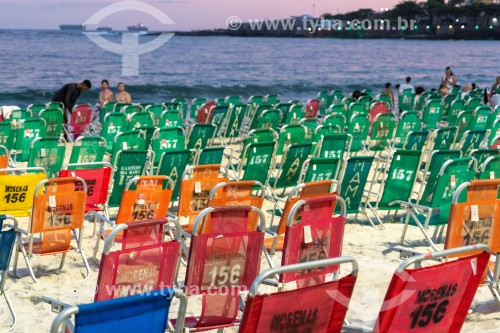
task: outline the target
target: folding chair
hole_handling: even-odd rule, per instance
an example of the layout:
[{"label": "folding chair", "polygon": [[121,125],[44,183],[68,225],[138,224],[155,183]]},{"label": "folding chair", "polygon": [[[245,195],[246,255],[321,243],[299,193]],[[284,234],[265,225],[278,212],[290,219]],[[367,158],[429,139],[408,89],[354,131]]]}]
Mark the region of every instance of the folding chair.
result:
[{"label": "folding chair", "polygon": [[49,137],[58,137],[62,134],[63,128],[63,109],[55,108],[48,108],[43,110],[39,113],[39,117],[45,120],[46,124],[46,135]]},{"label": "folding chair", "polygon": [[[436,150],[431,153],[428,159],[425,163],[422,171],[419,176],[421,182],[421,186],[419,192],[418,190],[419,195],[417,201],[418,202],[423,195],[422,194],[426,189],[428,183],[434,184],[441,168],[444,163],[452,159],[461,158],[462,154],[460,150],[442,150],[440,151]],[[432,189],[430,187],[428,191]]]},{"label": "folding chair", "polygon": [[[457,189],[453,196],[445,243],[445,249],[450,249],[469,245],[484,244],[488,246],[492,254],[496,258],[493,268],[488,267],[487,273],[485,277],[485,282],[490,289],[497,303],[500,304],[500,289],[498,284],[500,277],[500,219],[499,215],[500,207],[500,201],[498,198],[498,192],[500,184],[500,179],[494,179],[490,180],[474,180],[461,184]],[[467,190],[466,199],[464,194],[464,190]]]},{"label": "folding chair", "polygon": [[381,152],[389,148],[392,148],[394,139],[395,132],[397,125],[397,120],[394,116],[393,118],[390,113],[380,113],[374,118],[373,124],[371,128],[371,132],[366,144],[365,149],[368,151]]},{"label": "folding chair", "polygon": [[240,129],[243,123],[245,113],[248,108],[247,104],[241,104],[238,103],[234,104],[230,104],[230,114],[227,125],[227,129],[224,133],[224,138],[230,138],[231,142],[240,135]]},{"label": "folding chair", "polygon": [[460,112],[465,110],[465,101],[456,99],[458,100],[456,100],[452,101],[448,109],[447,118],[448,126],[456,126],[457,124],[458,116]]},{"label": "folding chair", "polygon": [[196,149],[194,150],[202,149],[206,147],[211,145],[216,135],[217,131],[217,127],[212,124],[195,124],[194,126],[190,127],[188,135],[187,149]]},{"label": "folding chair", "polygon": [[305,161],[302,167],[301,174],[299,178],[299,183],[311,182],[325,180],[337,180],[339,175],[341,164],[340,162],[341,160],[337,158],[313,158]]},{"label": "folding chair", "polygon": [[[230,182],[223,182],[214,186],[210,192],[207,206],[210,207],[248,206],[255,207],[262,210],[266,193],[264,185],[257,181],[234,181]],[[250,230],[255,230],[258,222],[258,214],[254,212],[249,212],[249,218]]]},{"label": "folding chair", "polygon": [[153,116],[151,113],[143,111],[139,112],[135,112],[127,116],[127,123],[126,130],[129,131],[136,129],[140,129],[144,127],[154,127],[154,123]]},{"label": "folding chair", "polygon": [[[0,296],[3,296],[10,313],[12,319],[12,323],[9,327],[7,331],[11,331],[15,328],[17,321],[16,313],[10,299],[6,293],[5,289],[5,285],[9,269],[10,261],[16,240],[18,229],[18,222],[13,216],[5,215],[0,215]],[[10,224],[6,223],[9,220],[13,222]]]},{"label": "folding chair", "polygon": [[[323,181],[319,181],[299,184],[290,191],[285,202],[283,210],[275,203],[275,209],[271,210],[272,216],[270,228],[266,229],[266,233],[273,236],[264,240],[265,246],[271,256],[277,251],[282,251],[284,242],[284,236],[288,219],[288,216],[295,203],[302,199],[312,198],[326,196],[330,194],[334,194],[333,189],[334,184],[338,186],[338,182],[331,180],[327,180]],[[275,216],[279,216],[280,220],[277,226],[274,228],[274,220]]]},{"label": "folding chair", "polygon": [[106,140],[106,150],[109,154],[112,152],[115,136],[119,133],[125,130],[126,126],[126,115],[120,112],[114,112],[105,115],[103,123],[101,132],[101,136]]},{"label": "folding chair", "polygon": [[177,201],[178,199],[180,187],[183,175],[185,171],[187,166],[192,152],[189,150],[180,150],[178,151],[164,152],[161,156],[161,158],[155,175],[164,175],[169,177],[174,183],[174,187],[172,197],[172,201]]},{"label": "folding chair", "polygon": [[217,130],[218,131],[214,134],[222,143],[222,137],[226,135],[225,134],[227,130],[228,121],[231,115],[230,116],[231,109],[229,105],[228,103],[228,105],[220,106],[220,105],[215,107],[212,113],[211,124],[216,126]]},{"label": "folding chair", "polygon": [[343,155],[349,155],[351,144],[352,146],[352,135],[348,134],[329,134],[322,137],[317,146],[316,147],[315,156],[322,158],[335,158],[343,160],[345,156]]},{"label": "folding chair", "polygon": [[489,131],[481,130],[483,131],[465,131],[462,137],[456,148],[461,150],[464,155],[468,155],[473,150],[481,148],[484,146],[484,141],[488,139]]},{"label": "folding chair", "polygon": [[[374,159],[374,156],[354,156],[345,160],[340,178],[340,186],[339,195],[345,200],[346,206],[346,214],[355,214],[354,221],[356,221],[359,213],[367,214],[366,213],[362,206],[362,201],[366,185]],[[368,220],[374,228],[375,226],[369,218]]]},{"label": "folding chair", "polygon": [[69,139],[73,141],[77,139],[81,135],[86,132],[88,127],[92,127],[91,123],[92,121],[92,114],[93,112],[91,104],[79,104],[74,106],[72,111],[69,125],[63,124],[63,129]]},{"label": "folding chair", "polygon": [[112,154],[111,155],[111,163],[114,164],[116,156],[117,156],[119,151],[140,151],[147,150],[149,146],[150,142],[148,140],[146,131],[138,129],[127,131],[118,133],[114,138]]},{"label": "folding chair", "polygon": [[415,150],[422,151],[424,148],[425,143],[426,143],[429,136],[430,132],[426,131],[420,131],[416,132],[409,132],[401,148],[407,150]]},{"label": "folding chair", "polygon": [[[33,281],[38,282],[34,273],[31,262],[33,255],[53,255],[62,254],[61,264],[57,270],[62,270],[67,253],[74,250],[80,254],[86,269],[86,280],[89,276],[90,269],[81,245],[83,232],[83,224],[85,212],[85,200],[87,188],[83,179],[76,177],[54,178],[41,181],[35,189],[32,216],[27,231],[19,229],[18,240],[18,248],[15,254],[13,271],[16,277],[19,252],[21,252]],[[71,246],[72,231],[75,235],[76,247]],[[78,183],[83,184],[81,191],[77,187]],[[35,239],[35,234],[40,234],[40,239]],[[75,230],[79,231],[78,237]]]},{"label": "folding chair", "polygon": [[[185,295],[178,290],[172,289],[163,289],[163,290],[147,294],[130,296],[122,298],[82,305],[69,307],[63,310],[55,319],[51,327],[51,333],[84,332],[106,332],[110,333],[131,332],[136,332],[141,331],[155,333],[163,333],[167,327],[168,323],[168,316],[172,299],[176,296],[180,301],[180,305],[177,317],[179,323],[174,332],[179,333],[184,332],[183,322],[187,307],[187,300]],[[72,316],[75,316],[75,325],[68,319]]]},{"label": "folding chair", "polygon": [[[490,257],[488,246],[480,244],[476,246],[470,246],[419,255],[408,259],[400,265],[394,274],[390,284],[373,331],[382,333],[397,332],[445,332],[456,333],[460,332],[481,279]],[[442,260],[449,256],[468,253],[472,255],[455,260],[431,266],[421,267],[421,262],[429,260]],[[407,269],[412,264],[419,268]]]},{"label": "folding chair", "polygon": [[[190,245],[185,284],[185,291],[188,296],[201,295],[202,299],[201,317],[186,317],[185,326],[191,330],[200,331],[229,327],[237,325],[237,317],[240,302],[239,295],[241,290],[248,290],[252,282],[258,274],[260,267],[261,253],[263,246],[265,217],[262,212],[254,207],[212,207],[201,213],[193,227],[193,234]],[[261,219],[258,230],[248,230],[248,213],[252,211],[258,212]],[[209,226],[204,217],[210,213]]]},{"label": "folding chair", "polygon": [[103,162],[106,149],[106,143],[105,139],[101,137],[85,136],[80,136],[75,139],[72,149],[69,164],[95,163]]},{"label": "folding chair", "polygon": [[[12,215],[16,217],[21,217],[30,216],[33,203],[34,194],[37,186],[40,182],[46,179],[46,171],[42,168],[18,168],[14,169],[0,169],[0,214],[5,214]],[[20,172],[26,172],[22,174],[17,174]]]},{"label": "folding chair", "polygon": [[34,104],[30,104],[27,108],[27,110],[31,112],[33,117],[39,117],[39,113],[43,110],[47,108],[47,105],[45,104],[38,103]]},{"label": "folding chair", "polygon": [[180,127],[170,127],[168,128],[157,128],[154,133],[152,139],[151,144],[151,148],[155,153],[155,165],[158,165],[164,152],[181,151],[186,149],[185,135],[184,130]]},{"label": "folding chair", "polygon": [[110,163],[106,162],[97,162],[95,163],[69,164],[64,166],[62,170],[59,173],[59,177],[78,177],[84,179],[87,189],[86,196],[85,213],[92,211],[104,211],[109,216],[107,201],[108,197],[108,192],[111,179],[112,167]]},{"label": "folding chair", "polygon": [[26,162],[28,161],[31,149],[31,143],[37,138],[46,136],[46,124],[44,119],[38,118],[31,118],[33,119],[28,119],[18,122],[16,130],[15,148],[16,152],[16,161],[21,162]]},{"label": "folding chair", "polygon": [[158,127],[166,128],[173,127],[177,127],[182,126],[183,122],[182,113],[181,111],[173,110],[165,110],[162,114],[159,122],[157,126]]},{"label": "folding chair", "polygon": [[298,144],[290,146],[286,151],[277,171],[274,177],[269,178],[267,185],[274,196],[278,197],[275,191],[277,189],[283,189],[282,195],[286,190],[286,188],[292,187],[297,185],[299,180],[303,164],[308,157],[312,154],[312,143],[307,143],[305,144]]},{"label": "folding chair", "polygon": [[479,148],[481,149],[477,149],[470,151],[469,156],[473,157],[476,161],[478,166],[480,166],[490,157],[494,156],[498,156],[500,153],[500,151],[497,149]]},{"label": "folding chair", "polygon": [[37,138],[32,141],[30,155],[29,153],[28,167],[40,167],[46,170],[48,177],[52,177],[58,173],[62,168],[65,156],[66,148],[64,139],[52,137],[54,138]]},{"label": "folding chair", "polygon": [[220,164],[223,164],[224,152],[227,147],[221,146],[216,146],[214,147],[207,147],[203,149],[198,150],[194,160],[194,165]]},{"label": "folding chair", "polygon": [[300,124],[304,126],[305,130],[305,133],[304,142],[313,142],[314,136],[316,131],[318,127],[318,121],[314,118],[305,118],[300,121]]},{"label": "folding chair", "polygon": [[106,229],[106,223],[109,227],[113,228],[117,225],[139,221],[166,218],[167,216],[173,190],[173,183],[171,179],[166,176],[136,176],[128,181],[122,193],[120,203],[116,217],[114,221],[94,211],[90,212],[93,215],[95,224],[99,223],[99,227],[94,250],[94,258],[96,258],[101,237],[106,241],[112,229]]},{"label": "folding chair", "polygon": [[[328,259],[307,262],[270,269],[263,272],[254,281],[248,295],[246,306],[239,332],[246,333],[291,331],[310,332],[341,332],[358,273],[358,264],[353,258],[347,257]],[[291,274],[301,272],[308,272],[321,269],[327,270],[331,267],[350,263],[352,267],[350,274],[336,280],[302,288],[275,293],[258,294],[259,286],[265,283],[268,278],[278,275]],[[288,320],[288,318],[295,318],[299,313],[301,320]],[[340,297],[331,297],[336,294]]]},{"label": "folding chair", "polygon": [[282,156],[287,147],[291,145],[299,144],[303,144],[305,139],[306,131],[305,126],[298,124],[296,125],[286,125],[282,127],[279,134],[278,143],[276,154],[276,156]]},{"label": "folding chair", "polygon": [[411,89],[406,89],[399,95],[398,100],[398,106],[401,111],[411,111],[413,108],[415,100],[415,93],[413,93]]},{"label": "folding chair", "polygon": [[440,100],[428,100],[423,109],[422,122],[426,129],[436,129],[439,127],[439,123],[443,120],[444,107]]},{"label": "folding chair", "polygon": [[191,233],[194,224],[194,220],[201,211],[207,207],[210,192],[213,188],[213,187],[222,182],[229,182],[227,175],[227,169],[219,165],[200,165],[198,166],[190,167],[185,170],[182,176],[182,181],[180,187],[178,218],[185,217],[189,220],[187,225],[182,225],[184,231]]},{"label": "folding chair", "polygon": [[493,179],[500,178],[500,156],[496,155],[498,156],[493,156],[488,158],[480,165],[478,174],[479,174],[477,178],[480,179]]},{"label": "folding chair", "polygon": [[455,142],[458,134],[458,127],[449,127],[445,128],[436,129],[431,136],[431,140],[433,144],[429,151],[444,150],[450,150]]},{"label": "folding chair", "polygon": [[[98,302],[111,299],[146,293],[172,287],[176,284],[178,270],[180,262],[181,238],[182,234],[179,225],[174,221],[168,221],[164,218],[117,225],[110,234],[105,243],[101,259],[94,302]],[[164,241],[164,235],[168,230],[168,222],[173,223],[174,235],[170,241]],[[113,251],[111,249],[118,235],[122,244],[121,249]]]},{"label": "folding chair", "polygon": [[358,113],[360,114],[353,115],[349,123],[347,134],[351,135],[352,139],[350,147],[350,153],[356,153],[362,150],[365,141],[368,135],[370,127],[370,116],[365,113]]},{"label": "folding chair", "polygon": [[449,160],[443,164],[435,181],[428,183],[422,197],[417,204],[400,200],[395,201],[394,204],[398,204],[406,209],[407,214],[399,245],[403,245],[407,229],[410,224],[418,226],[427,241],[434,251],[437,251],[435,244],[427,232],[428,226],[436,226],[433,238],[438,239],[438,232],[443,233],[443,228],[448,222],[450,208],[453,194],[459,185],[474,178],[475,173],[474,160],[469,157]]},{"label": "folding chair", "polygon": [[134,151],[130,150],[128,151],[119,151],[115,159],[113,166],[113,171],[111,187],[108,202],[109,207],[118,207],[120,204],[122,193],[126,185],[132,178],[146,174],[146,169],[148,174],[152,174],[152,166],[147,167],[147,162],[154,159],[152,151]]},{"label": "folding chair", "polygon": [[144,110],[151,113],[153,117],[154,125],[155,126],[159,127],[161,117],[162,118],[163,113],[166,109],[164,104],[150,104],[152,105],[148,105]]},{"label": "folding chair", "polygon": [[236,178],[243,181],[248,180],[253,180],[258,181],[264,184],[267,182],[271,169],[274,164],[274,155],[276,144],[272,140],[267,142],[257,143],[250,143],[246,146],[239,161],[236,172]]},{"label": "folding chair", "polygon": [[[398,200],[410,202],[413,193],[412,190],[416,181],[420,163],[421,152],[410,150],[398,150],[392,155],[392,160],[389,167],[381,170],[377,168],[369,189],[366,195],[364,209],[370,209],[381,226],[384,225],[379,214],[380,211],[388,211],[395,210],[395,215],[401,207],[393,203]],[[374,186],[380,181],[383,190],[376,192]],[[372,195],[376,196],[375,201],[369,201]],[[366,214],[367,218],[371,221],[370,215]],[[375,223],[371,222],[372,226]]]}]

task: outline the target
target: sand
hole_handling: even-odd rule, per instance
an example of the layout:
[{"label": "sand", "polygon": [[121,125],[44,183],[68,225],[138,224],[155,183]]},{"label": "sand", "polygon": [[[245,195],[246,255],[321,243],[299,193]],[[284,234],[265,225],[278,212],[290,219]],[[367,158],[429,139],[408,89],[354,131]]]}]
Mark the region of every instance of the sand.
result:
[{"label": "sand", "polygon": [[[13,332],[27,332],[31,333],[48,332],[51,324],[56,315],[47,304],[33,304],[32,299],[41,296],[47,296],[71,304],[89,303],[93,301],[99,266],[91,258],[95,239],[92,235],[92,223],[87,221],[84,230],[83,249],[89,259],[91,274],[87,280],[83,280],[85,269],[78,253],[68,253],[65,268],[59,273],[54,271],[59,265],[60,256],[34,257],[32,261],[39,283],[33,283],[21,257],[19,263],[21,279],[9,277],[6,284],[7,292],[12,301],[18,316],[18,324]],[[360,268],[358,279],[346,318],[354,325],[372,329],[391,278],[396,268],[402,261],[397,253],[382,255],[382,251],[391,244],[398,242],[403,225],[399,221],[386,224],[385,230],[373,228],[362,216],[356,224],[352,222],[353,216],[349,216],[345,230],[343,255],[352,256],[358,260]],[[500,307],[495,302],[492,295],[487,287],[480,287],[474,299],[471,310],[463,327],[463,332],[500,331]],[[418,228],[410,226],[407,237],[421,251],[428,252],[429,248],[421,241],[423,238]],[[198,299],[191,299],[189,303],[188,314],[199,314],[201,305]],[[0,303],[0,330],[6,324],[7,318],[6,310],[2,299]],[[183,282],[186,267],[182,265],[178,281]],[[19,219],[21,228],[27,228],[27,218]],[[261,271],[270,267],[263,257]],[[279,264],[281,258],[278,253],[274,258],[275,263]],[[177,313],[175,305],[171,312],[172,317]],[[266,207],[271,208],[270,203],[266,202]],[[227,331],[237,331],[237,329],[231,329]],[[266,213],[269,222],[270,215]],[[439,244],[439,249],[444,246]]]}]

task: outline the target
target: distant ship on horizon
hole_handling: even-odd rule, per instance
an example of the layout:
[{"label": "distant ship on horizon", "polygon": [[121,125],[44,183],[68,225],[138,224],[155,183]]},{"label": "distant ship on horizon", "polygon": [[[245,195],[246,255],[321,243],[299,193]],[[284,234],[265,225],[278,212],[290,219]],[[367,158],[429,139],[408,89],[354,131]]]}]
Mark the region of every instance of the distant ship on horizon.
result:
[{"label": "distant ship on horizon", "polygon": [[143,23],[139,23],[139,24],[131,26],[128,26],[127,29],[130,32],[147,32],[148,30],[148,29]]},{"label": "distant ship on horizon", "polygon": [[86,30],[86,26],[83,24],[75,24],[77,25],[69,24],[63,24],[59,26],[60,30],[65,31],[84,31]]},{"label": "distant ship on horizon", "polygon": [[97,26],[96,31],[101,32],[111,32],[113,31],[112,27],[108,26],[104,26],[106,27],[98,27]]}]

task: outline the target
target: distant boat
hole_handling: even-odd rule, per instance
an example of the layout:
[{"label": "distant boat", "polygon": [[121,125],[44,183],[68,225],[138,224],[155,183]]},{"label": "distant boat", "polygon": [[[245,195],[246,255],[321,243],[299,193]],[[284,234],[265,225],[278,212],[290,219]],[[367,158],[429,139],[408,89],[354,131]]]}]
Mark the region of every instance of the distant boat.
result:
[{"label": "distant boat", "polygon": [[84,24],[70,25],[72,24],[64,24],[59,26],[60,30],[65,31],[85,31],[86,28]]},{"label": "distant boat", "polygon": [[111,32],[113,29],[111,27],[107,26],[105,27],[98,27],[97,26],[96,31],[101,32]]},{"label": "distant boat", "polygon": [[148,29],[143,23],[139,23],[139,24],[132,26],[128,26],[127,29],[130,32],[147,32],[148,30]]}]

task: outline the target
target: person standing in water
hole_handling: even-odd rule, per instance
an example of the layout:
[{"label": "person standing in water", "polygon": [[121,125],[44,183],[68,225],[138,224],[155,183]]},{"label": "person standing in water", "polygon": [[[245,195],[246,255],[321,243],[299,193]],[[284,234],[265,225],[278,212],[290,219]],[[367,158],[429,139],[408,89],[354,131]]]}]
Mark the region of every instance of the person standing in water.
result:
[{"label": "person standing in water", "polygon": [[118,92],[115,96],[116,102],[121,103],[129,104],[132,103],[132,99],[130,94],[129,93],[125,91],[125,88],[124,83],[120,82],[119,84],[118,82]]},{"label": "person standing in water", "polygon": [[109,102],[113,102],[115,100],[113,92],[109,89],[109,84],[108,80],[105,79],[101,81],[101,90],[99,93],[99,105],[101,109],[103,107],[105,103]]},{"label": "person standing in water", "polygon": [[450,67],[446,67],[445,71],[445,75],[442,80],[441,84],[444,85],[450,92],[457,84],[457,80],[455,76]]}]

